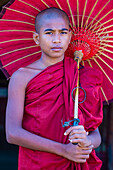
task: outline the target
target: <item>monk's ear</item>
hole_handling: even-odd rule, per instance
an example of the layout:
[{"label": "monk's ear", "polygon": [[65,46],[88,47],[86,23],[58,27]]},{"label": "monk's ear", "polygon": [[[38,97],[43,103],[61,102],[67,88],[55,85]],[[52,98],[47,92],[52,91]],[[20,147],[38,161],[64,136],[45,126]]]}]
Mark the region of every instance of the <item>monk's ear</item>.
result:
[{"label": "monk's ear", "polygon": [[39,34],[35,32],[33,34],[33,38],[36,44],[39,45]]},{"label": "monk's ear", "polygon": [[72,32],[70,29],[69,34],[70,38],[69,36],[70,40],[69,42],[71,42]]}]

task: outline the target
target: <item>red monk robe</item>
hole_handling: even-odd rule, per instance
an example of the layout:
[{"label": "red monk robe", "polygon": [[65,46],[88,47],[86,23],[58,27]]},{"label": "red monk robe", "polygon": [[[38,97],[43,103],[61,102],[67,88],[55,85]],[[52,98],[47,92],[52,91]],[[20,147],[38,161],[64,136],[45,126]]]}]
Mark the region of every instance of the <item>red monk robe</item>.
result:
[{"label": "red monk robe", "polygon": [[[62,61],[54,65],[48,67],[31,79],[28,84],[26,88],[25,107],[23,121],[23,128],[33,133],[38,135],[64,144],[69,143],[68,136],[63,136],[66,129],[62,127],[61,120],[66,121],[73,119],[74,107],[74,103],[71,96],[71,93],[74,87],[76,87],[77,81],[77,65],[74,60],[67,57]],[[75,163],[60,156],[50,153],[31,150],[20,146],[19,151],[19,170],[44,170],[48,169],[55,170],[74,170],[74,166],[76,170],[99,170],[101,166],[101,162],[97,156],[96,157],[94,149],[91,154],[89,159],[84,164]],[[89,131],[95,130],[100,124],[102,121],[102,103],[100,91],[101,80],[98,72],[90,68],[80,68],[80,80],[81,86],[86,90],[87,96],[85,102],[79,105],[79,114],[80,124],[84,125],[85,129]],[[81,90],[79,97],[81,101],[84,94]]]}]

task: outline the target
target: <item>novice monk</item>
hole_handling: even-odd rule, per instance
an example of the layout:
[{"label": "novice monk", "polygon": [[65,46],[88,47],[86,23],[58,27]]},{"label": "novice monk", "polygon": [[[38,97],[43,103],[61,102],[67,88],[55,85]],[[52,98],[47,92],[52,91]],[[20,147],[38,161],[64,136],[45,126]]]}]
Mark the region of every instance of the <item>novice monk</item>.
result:
[{"label": "novice monk", "polygon": [[[36,18],[36,33],[34,33],[34,39],[36,43],[40,45],[42,54],[40,59],[26,67],[21,68],[12,75],[9,85],[7,110],[6,113],[6,134],[8,143],[19,145],[19,170],[69,170],[80,169],[84,170],[89,169],[99,170],[101,166],[101,161],[97,158],[93,149],[100,145],[101,139],[98,129],[98,127],[102,120],[102,104],[99,90],[101,81],[96,71],[90,68],[82,68],[80,71],[80,77],[81,85],[85,90],[87,94],[87,98],[85,102],[79,105],[79,113],[80,125],[75,127],[65,128],[62,127],[61,120],[66,121],[73,119],[74,107],[74,103],[71,96],[71,92],[77,83],[77,65],[75,61],[67,57],[64,58],[64,53],[66,50],[71,39],[71,32],[69,29],[69,20],[67,14],[62,10],[55,8],[49,8],[39,13]],[[80,91],[80,99],[82,99],[83,95]],[[71,143],[79,143],[75,145]]]}]

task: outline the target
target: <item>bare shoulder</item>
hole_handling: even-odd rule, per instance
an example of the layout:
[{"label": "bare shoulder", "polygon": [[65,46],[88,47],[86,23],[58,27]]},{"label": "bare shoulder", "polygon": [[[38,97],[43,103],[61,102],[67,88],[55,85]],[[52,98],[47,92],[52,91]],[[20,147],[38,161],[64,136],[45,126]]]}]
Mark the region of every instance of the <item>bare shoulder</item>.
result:
[{"label": "bare shoulder", "polygon": [[32,64],[27,66],[19,69],[15,72],[13,74],[11,77],[9,84],[9,86],[13,87],[15,87],[13,88],[18,87],[25,90],[28,83],[31,79],[39,73],[41,73],[39,72],[43,70],[39,68],[35,68],[37,67],[33,64],[35,63]]},{"label": "bare shoulder", "polygon": [[41,60],[37,61],[25,67],[19,69],[15,72],[13,74],[11,77],[9,84],[9,88],[13,88],[16,89],[14,88],[19,89],[17,88],[24,90],[25,90],[28,83],[31,79],[41,71],[42,71],[41,64],[40,65],[40,61]]},{"label": "bare shoulder", "polygon": [[29,78],[28,74],[30,73],[26,73],[28,72],[23,68],[20,68],[20,69],[13,73],[13,74],[10,79],[9,83],[9,87],[14,88],[14,89],[19,87],[21,89],[25,89],[27,84],[29,80],[28,76]]}]

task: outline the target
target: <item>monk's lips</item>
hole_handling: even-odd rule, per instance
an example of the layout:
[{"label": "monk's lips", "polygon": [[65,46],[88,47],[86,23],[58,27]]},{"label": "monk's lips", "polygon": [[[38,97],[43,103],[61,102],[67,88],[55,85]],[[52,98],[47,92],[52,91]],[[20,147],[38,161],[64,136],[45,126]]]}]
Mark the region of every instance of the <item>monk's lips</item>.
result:
[{"label": "monk's lips", "polygon": [[51,49],[54,51],[61,51],[63,49],[60,47],[52,47]]}]

